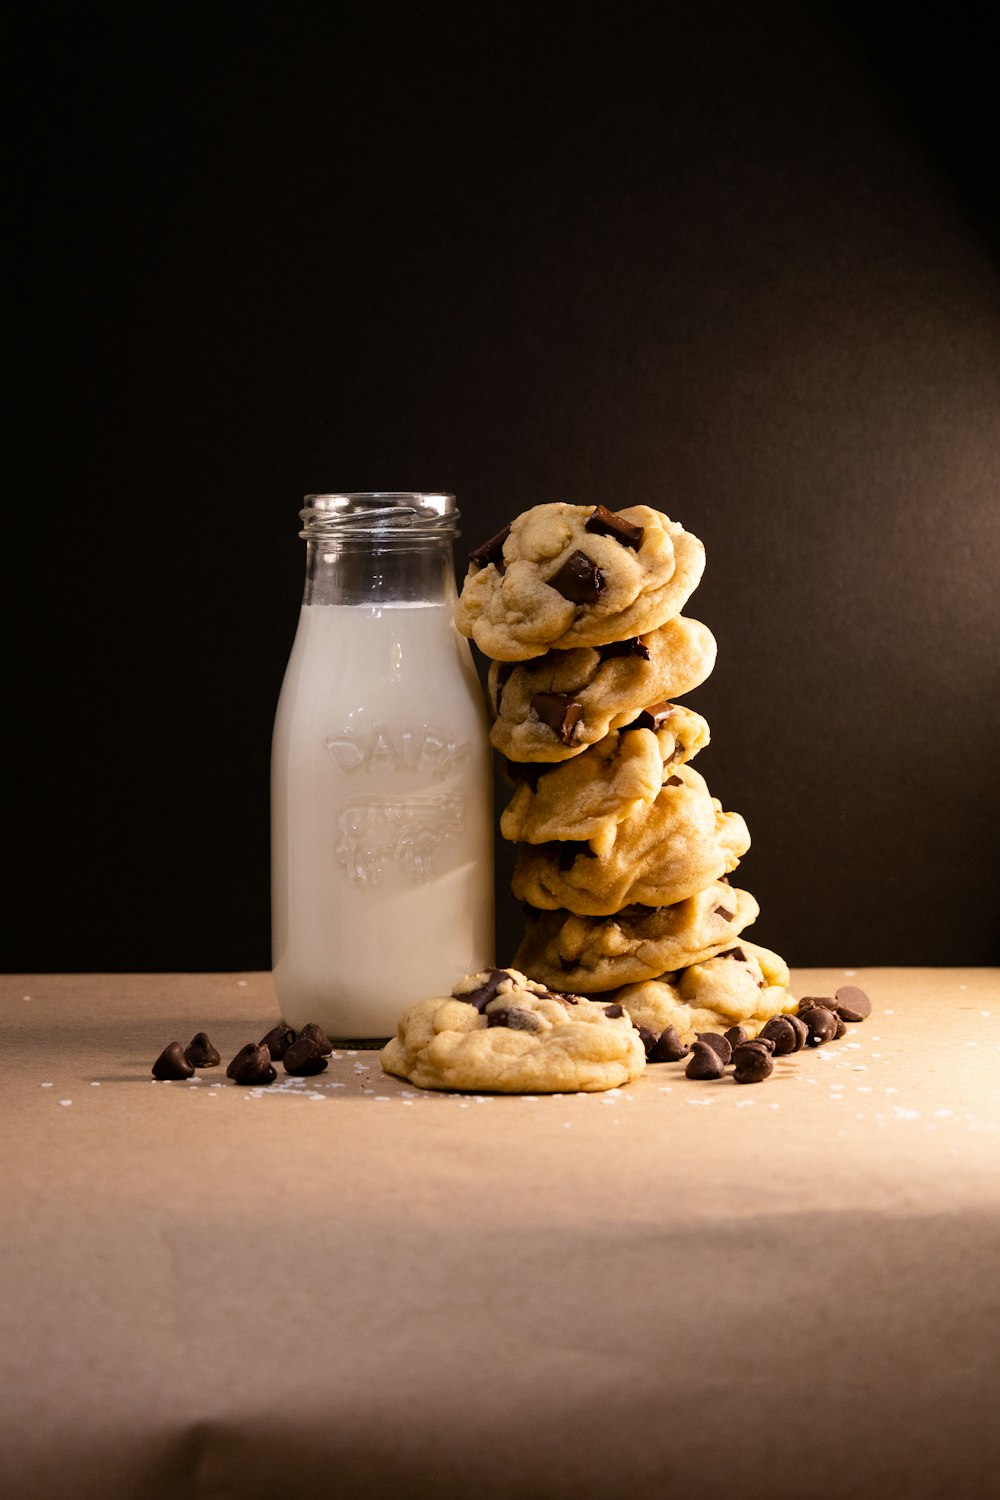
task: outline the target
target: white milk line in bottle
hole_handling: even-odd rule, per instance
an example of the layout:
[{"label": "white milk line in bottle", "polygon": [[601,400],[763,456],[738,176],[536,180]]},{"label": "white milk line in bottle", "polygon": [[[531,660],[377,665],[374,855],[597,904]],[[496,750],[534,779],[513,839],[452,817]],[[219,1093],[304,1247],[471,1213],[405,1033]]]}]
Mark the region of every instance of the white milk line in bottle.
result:
[{"label": "white milk line in bottle", "polygon": [[337,1039],[391,1036],[402,1008],[418,998],[449,993],[457,978],[492,962],[492,808],[488,728],[468,645],[456,632],[449,604],[303,605],[275,722],[272,783],[274,979],[282,1015],[293,1028],[315,1020]]}]

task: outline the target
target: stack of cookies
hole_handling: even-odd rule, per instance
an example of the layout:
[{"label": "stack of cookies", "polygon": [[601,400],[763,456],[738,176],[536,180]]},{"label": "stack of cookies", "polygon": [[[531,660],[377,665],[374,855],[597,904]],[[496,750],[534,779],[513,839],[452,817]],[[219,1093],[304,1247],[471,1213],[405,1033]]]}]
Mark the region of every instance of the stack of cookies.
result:
[{"label": "stack of cookies", "polygon": [[685,1043],[699,1032],[740,1025],[753,1037],[772,1015],[794,1011],[787,966],[777,955],[739,937],[759,913],[755,899],[728,881],[751,841],[742,816],[724,810],[690,762],[710,741],[704,718],[673,700],[702,684],[713,669],[717,644],[706,626],[681,614],[705,567],[701,541],[646,505],[612,513],[603,507],[552,504],[533,507],[474,553],[456,613],[457,625],[490,658],[489,691],[493,716],[492,742],[504,757],[513,795],[501,819],[501,834],[517,844],[513,890],[527,908],[527,932],[513,963],[526,975],[553,990],[621,1003],[652,1046],[671,1025]]}]

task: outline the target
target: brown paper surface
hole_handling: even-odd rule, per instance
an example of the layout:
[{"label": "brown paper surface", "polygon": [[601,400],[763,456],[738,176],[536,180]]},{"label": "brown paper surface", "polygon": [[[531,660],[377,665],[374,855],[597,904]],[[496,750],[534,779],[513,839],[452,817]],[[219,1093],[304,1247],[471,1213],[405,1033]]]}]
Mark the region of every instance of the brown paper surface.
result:
[{"label": "brown paper surface", "polygon": [[[61,976],[4,980],[0,1092],[6,1176],[2,1220],[0,1444],[8,1496],[270,1496],[299,1485],[343,1495],[841,1497],[861,1483],[867,1493],[913,1498],[984,1494],[1000,1458],[992,1399],[1000,1337],[999,971],[949,970],[800,971],[794,993],[823,994],[848,981],[867,988],[877,1010],[840,1042],[781,1060],[765,1085],[690,1082],[679,1065],[659,1065],[621,1092],[538,1098],[425,1094],[381,1073],[376,1052],[340,1053],[322,1076],[258,1091],[225,1080],[224,1062],[277,1019],[269,975]],[[164,1045],[206,1029],[224,1058],[191,1082],[155,1083],[148,1068]]]}]

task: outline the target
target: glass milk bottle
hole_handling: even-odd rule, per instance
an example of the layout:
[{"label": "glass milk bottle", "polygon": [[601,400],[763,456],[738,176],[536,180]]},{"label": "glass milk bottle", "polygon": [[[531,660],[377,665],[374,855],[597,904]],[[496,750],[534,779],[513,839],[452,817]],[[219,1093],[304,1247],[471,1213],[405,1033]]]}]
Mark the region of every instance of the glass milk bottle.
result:
[{"label": "glass milk bottle", "polygon": [[376,1041],[392,1035],[401,1010],[419,998],[449,994],[458,977],[493,964],[493,890],[491,760],[486,711],[469,648],[452,623],[456,594],[452,549],[459,518],[453,496],[444,494],[346,493],[307,496],[301,535],[307,542],[306,584],[300,619],[277,710],[272,755],[272,892],[274,981],[282,1017],[296,1029],[313,1020],[337,1041]]}]

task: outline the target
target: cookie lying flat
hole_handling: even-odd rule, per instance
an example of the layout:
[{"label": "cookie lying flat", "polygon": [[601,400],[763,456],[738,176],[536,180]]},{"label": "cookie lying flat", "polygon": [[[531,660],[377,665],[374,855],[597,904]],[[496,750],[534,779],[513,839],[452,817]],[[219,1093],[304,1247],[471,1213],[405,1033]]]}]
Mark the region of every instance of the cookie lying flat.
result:
[{"label": "cookie lying flat", "polygon": [[589,844],[556,843],[539,845],[518,844],[512,883],[514,897],[542,910],[562,909],[584,916],[610,915],[633,903],[659,907],[678,903],[733,870],[750,845],[750,836],[741,814],[723,812],[719,801],[711,797],[704,779],[688,764],[674,768],[651,807],[644,806],[617,825],[613,845],[606,854],[595,855]]},{"label": "cookie lying flat", "polygon": [[704,547],[698,539],[659,512],[641,505],[612,514],[602,507],[547,504],[528,509],[511,524],[508,532],[475,553],[456,609],[456,624],[485,654],[498,661],[524,661],[550,650],[602,645],[638,636],[661,626],[680,610],[699,582],[704,566]]},{"label": "cookie lying flat", "polygon": [[618,825],[628,817],[653,804],[673,766],[681,763],[709,741],[706,721],[689,710],[665,704],[670,711],[662,730],[636,729],[614,731],[582,754],[539,774],[535,767],[530,775],[515,781],[514,795],[500,818],[501,833],[510,841],[537,844],[561,840],[588,841],[595,854],[607,853],[613,844]]},{"label": "cookie lying flat", "polygon": [[691,1042],[698,1031],[724,1030],[739,1023],[754,1037],[772,1015],[795,1012],[796,1004],[788,989],[790,972],[780,956],[758,945],[742,941],[730,950],[675,974],[623,988],[614,997],[627,1010],[635,1023],[659,1034],[668,1026],[675,1026],[682,1041]]},{"label": "cookie lying flat", "polygon": [[645,1051],[636,1029],[621,1007],[550,992],[514,969],[492,969],[462,979],[451,997],[425,999],[408,1008],[398,1023],[397,1035],[381,1050],[384,1071],[406,1078],[423,1088],[514,1093],[598,1091],[625,1084],[645,1069]]},{"label": "cookie lying flat", "polygon": [[741,930],[758,918],[759,906],[753,896],[719,881],[681,902],[665,907],[630,906],[610,917],[578,917],[565,911],[543,912],[528,911],[526,935],[514,959],[521,969],[541,982],[570,988],[575,992],[593,994],[636,983],[701,962],[734,944]]},{"label": "cookie lying flat", "polygon": [[715,664],[716,642],[708,628],[697,621],[678,615],[661,627],[631,640],[603,647],[551,652],[522,666],[494,662],[489,673],[490,700],[496,719],[490,735],[495,748],[511,760],[534,762],[561,761],[575,756],[613,730],[629,724],[649,705],[666,706],[663,701],[690,691],[706,680]]}]

